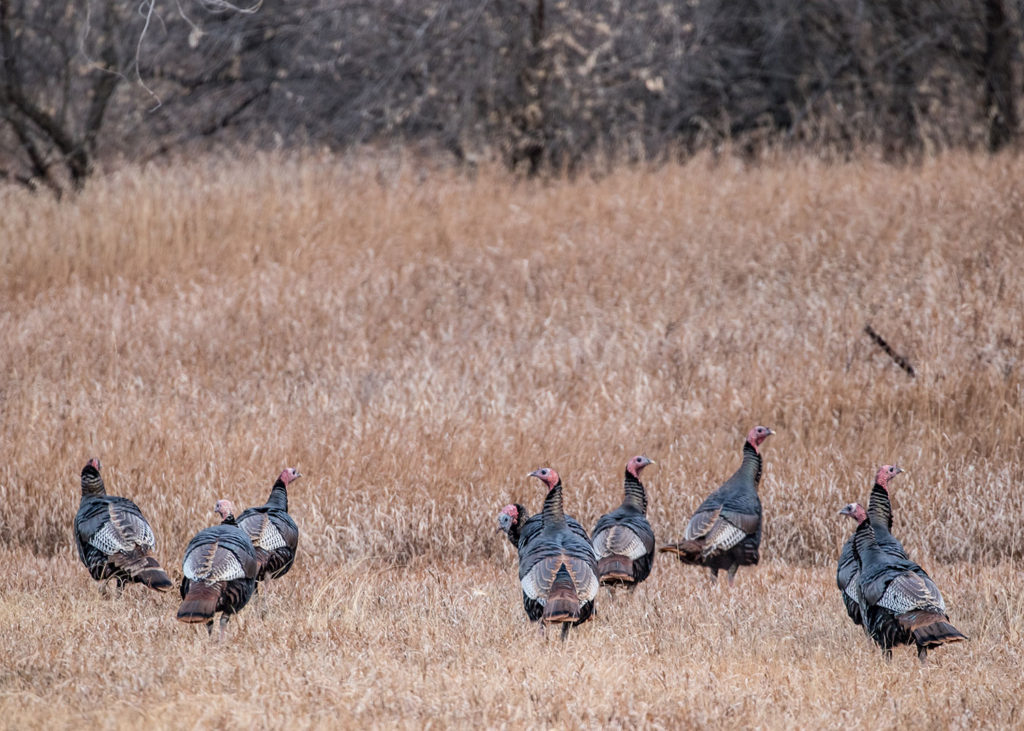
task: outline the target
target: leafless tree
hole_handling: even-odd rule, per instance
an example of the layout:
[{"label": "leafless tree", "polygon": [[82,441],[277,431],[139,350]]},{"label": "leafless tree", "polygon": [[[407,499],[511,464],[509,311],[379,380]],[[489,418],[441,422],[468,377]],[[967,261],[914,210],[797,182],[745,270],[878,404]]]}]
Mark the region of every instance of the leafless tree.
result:
[{"label": "leafless tree", "polygon": [[60,192],[80,187],[99,161],[123,157],[146,160],[181,151],[226,144],[351,147],[384,141],[430,147],[464,163],[491,154],[527,174],[574,169],[594,159],[662,160],[726,141],[752,154],[766,145],[797,146],[846,154],[873,145],[894,160],[913,159],[929,148],[962,146],[997,150],[1015,143],[1019,125],[1020,7],[1005,0],[899,0],[879,4],[861,0],[573,0],[430,0],[304,0],[239,7],[220,0],[77,0],[65,5],[37,0],[0,0],[0,176],[30,187]]},{"label": "leafless tree", "polygon": [[[272,81],[264,67],[255,82],[231,70],[241,66],[237,60],[257,45],[263,50],[265,35],[253,42],[254,32],[245,25],[249,13],[225,3],[206,2],[195,8],[214,29],[208,33],[188,17],[182,3],[145,0],[138,4],[104,0],[81,0],[67,4],[30,0],[0,0],[0,177],[33,189],[44,187],[59,196],[67,189],[78,190],[93,171],[96,156],[104,149],[112,153],[125,152],[133,137],[145,137],[152,141],[150,154],[165,150],[182,138],[210,135],[230,124]],[[217,35],[216,24],[233,22],[229,40]],[[198,38],[213,37],[204,44],[213,51],[197,53]],[[187,116],[174,117],[185,107]]]}]

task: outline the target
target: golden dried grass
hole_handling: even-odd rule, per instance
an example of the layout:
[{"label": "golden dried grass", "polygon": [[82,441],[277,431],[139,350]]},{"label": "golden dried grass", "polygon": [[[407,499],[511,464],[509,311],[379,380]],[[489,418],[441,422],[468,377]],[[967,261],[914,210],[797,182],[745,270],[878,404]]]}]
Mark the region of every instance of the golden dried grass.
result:
[{"label": "golden dried grass", "polygon": [[[902,170],[867,161],[832,167],[808,158],[752,167],[709,161],[568,182],[517,183],[490,169],[470,177],[392,159],[382,162],[325,157],[218,159],[114,173],[63,205],[8,190],[0,192],[0,403],[2,408],[0,653],[10,658],[0,677],[2,724],[20,728],[153,723],[169,726],[553,726],[604,725],[829,727],[1018,725],[1021,555],[1023,247],[1020,225],[1024,160],[951,154]],[[494,531],[496,511],[513,498],[538,508],[542,492],[523,475],[543,463],[560,469],[570,510],[588,525],[620,499],[622,466],[642,451],[659,462],[646,473],[654,528],[662,539],[677,536],[698,500],[735,468],[743,433],[756,422],[772,426],[761,493],[767,515],[761,567],[741,571],[736,591],[708,590],[701,576],[660,557],[651,579],[634,597],[609,604],[565,645],[537,638],[521,612],[511,549]],[[292,489],[292,511],[304,531],[297,568],[272,588],[265,620],[248,609],[223,648],[173,621],[174,599],[134,588],[115,601],[99,599],[69,541],[80,467],[99,455],[110,492],[135,498],[156,528],[161,560],[175,576],[187,538],[210,523],[216,498],[262,504],[277,470],[293,464],[306,475]],[[847,529],[835,515],[840,505],[866,496],[874,467],[896,461],[909,471],[895,483],[896,531],[945,592],[955,624],[973,640],[935,653],[935,666],[921,671],[908,651],[887,667],[845,617],[833,581],[834,560]],[[910,359],[919,376],[909,380],[861,331],[868,321]]]}]

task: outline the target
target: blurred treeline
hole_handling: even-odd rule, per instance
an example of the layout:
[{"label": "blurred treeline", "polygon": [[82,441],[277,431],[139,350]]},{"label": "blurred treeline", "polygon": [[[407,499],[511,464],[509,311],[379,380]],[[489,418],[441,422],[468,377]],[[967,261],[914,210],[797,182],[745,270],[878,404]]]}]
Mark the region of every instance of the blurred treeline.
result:
[{"label": "blurred treeline", "polygon": [[407,145],[466,164],[493,158],[524,174],[572,171],[587,163],[672,159],[722,145],[751,156],[768,147],[803,148],[842,157],[868,150],[896,161],[912,160],[937,148],[961,147],[996,150],[1013,143],[1018,133],[1022,6],[1001,0],[687,0],[485,0],[402,2],[398,0],[292,0],[239,7],[220,0],[0,0],[0,178],[58,194],[82,185],[100,162],[107,167],[122,159],[147,160],[228,144],[279,147],[311,146],[346,150],[367,145]]}]

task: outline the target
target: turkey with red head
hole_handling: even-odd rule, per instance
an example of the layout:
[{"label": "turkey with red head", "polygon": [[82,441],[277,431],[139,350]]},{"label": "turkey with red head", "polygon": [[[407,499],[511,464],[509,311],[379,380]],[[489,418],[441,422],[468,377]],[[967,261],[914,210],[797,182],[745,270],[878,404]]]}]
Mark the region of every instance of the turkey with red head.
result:
[{"label": "turkey with red head", "polygon": [[911,560],[893,555],[877,543],[875,529],[870,520],[861,520],[854,536],[854,548],[860,564],[860,572],[857,582],[862,621],[869,635],[882,649],[885,656],[890,659],[893,646],[915,644],[920,662],[925,663],[928,650],[950,643],[968,639],[949,622],[944,601],[938,588],[921,567]]},{"label": "turkey with red head", "polygon": [[598,559],[598,575],[601,585],[634,587],[647,578],[651,570],[655,549],[655,535],[646,517],[647,498],[645,489],[639,478],[642,470],[654,462],[645,456],[639,455],[629,460],[625,468],[624,485],[624,500],[617,509],[600,517],[593,530],[593,546]]},{"label": "turkey with red head", "polygon": [[259,567],[257,581],[262,581],[266,578],[279,578],[288,572],[294,563],[299,535],[298,527],[288,512],[287,486],[302,475],[295,469],[287,468],[282,471],[272,487],[267,503],[259,507],[251,507],[242,512],[237,519],[238,526],[247,533],[255,549]]},{"label": "turkey with red head", "polygon": [[529,474],[538,479],[548,488],[542,513],[541,530],[526,542],[520,536],[519,565],[519,576],[523,593],[524,608],[531,620],[563,625],[561,636],[564,641],[570,625],[578,625],[591,617],[599,584],[597,577],[597,561],[591,544],[568,527],[563,510],[563,487],[557,471],[544,467]]},{"label": "turkey with red head", "polygon": [[[862,625],[858,585],[860,570],[860,561],[855,549],[855,531],[844,544],[839,557],[836,580],[848,615],[855,624]],[[852,503],[847,505],[840,511],[841,515],[849,516],[858,526],[867,520],[866,510],[860,504]]]},{"label": "turkey with red head", "polygon": [[81,502],[74,521],[74,533],[79,556],[93,578],[99,581],[114,579],[119,590],[127,583],[137,582],[160,591],[168,591],[173,585],[169,577],[150,553],[155,547],[154,532],[136,504],[129,499],[107,495],[98,459],[92,458],[81,471]]},{"label": "turkey with red head", "polygon": [[[852,503],[844,507],[839,513],[851,518],[855,523],[855,527],[866,520],[870,520],[875,537],[880,549],[898,558],[908,558],[901,543],[891,535],[892,519],[892,509],[888,491],[888,482],[903,471],[899,466],[884,465],[877,471],[870,497],[869,508],[866,512],[860,504]],[[860,607],[858,583],[860,571],[860,562],[854,547],[855,531],[844,544],[841,551],[837,571],[837,585],[841,592],[848,615],[855,624],[863,625]]]},{"label": "turkey with red head", "polygon": [[249,537],[236,523],[232,502],[220,499],[214,509],[222,517],[222,523],[202,530],[188,543],[183,562],[183,577],[180,588],[182,601],[177,614],[177,620],[187,623],[205,622],[208,630],[212,633],[214,615],[220,611],[220,638],[222,639],[230,616],[239,612],[248,602],[255,588],[259,565],[255,549]]},{"label": "turkey with red head", "polygon": [[733,585],[735,574],[740,566],[758,564],[762,528],[762,509],[757,490],[762,474],[762,457],[759,450],[763,442],[775,432],[765,426],[756,426],[750,430],[743,445],[742,462],[738,470],[700,505],[688,524],[682,541],[661,547],[659,551],[675,553],[682,563],[704,566],[710,570],[712,580],[716,582],[719,569],[727,569],[729,585]]}]

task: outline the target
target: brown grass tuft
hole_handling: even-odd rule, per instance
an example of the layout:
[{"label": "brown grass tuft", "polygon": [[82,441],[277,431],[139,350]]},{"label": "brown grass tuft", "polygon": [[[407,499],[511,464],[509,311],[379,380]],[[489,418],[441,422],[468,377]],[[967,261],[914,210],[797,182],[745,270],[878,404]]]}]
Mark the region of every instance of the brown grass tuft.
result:
[{"label": "brown grass tuft", "polygon": [[[10,727],[164,726],[706,726],[841,727],[1017,726],[1024,605],[1015,598],[1024,546],[1022,339],[1024,249],[1020,227],[1024,158],[948,154],[915,168],[897,169],[866,161],[831,167],[808,158],[752,168],[707,160],[574,182],[518,183],[486,168],[471,178],[394,161],[259,157],[127,170],[98,181],[71,204],[0,190],[0,444],[0,561],[6,567],[0,617],[0,713]],[[645,474],[658,539],[678,539],[693,507],[738,465],[741,437],[756,422],[779,432],[766,445],[764,565],[740,571],[736,591],[710,590],[698,572],[659,555],[652,577],[631,599],[599,602],[600,616],[562,644],[538,638],[521,611],[511,548],[494,532],[496,511],[513,498],[538,510],[542,495],[525,473],[549,463],[565,477],[567,508],[587,525],[620,500],[624,462],[641,451],[659,462]],[[109,490],[136,500],[158,533],[158,558],[176,581],[187,538],[211,522],[214,500],[228,496],[240,507],[263,502],[279,469],[296,465],[305,475],[289,492],[302,535],[296,569],[271,587],[266,620],[247,609],[224,648],[174,621],[175,599],[134,587],[118,600],[100,599],[69,540],[83,463],[100,456]],[[909,650],[887,667],[847,619],[834,584],[834,561],[848,528],[835,514],[844,503],[866,499],[873,470],[897,462],[909,472],[894,483],[895,531],[943,589],[954,624],[972,640],[934,652],[935,666],[921,671]],[[914,365],[912,380],[863,333],[868,322]]]}]

